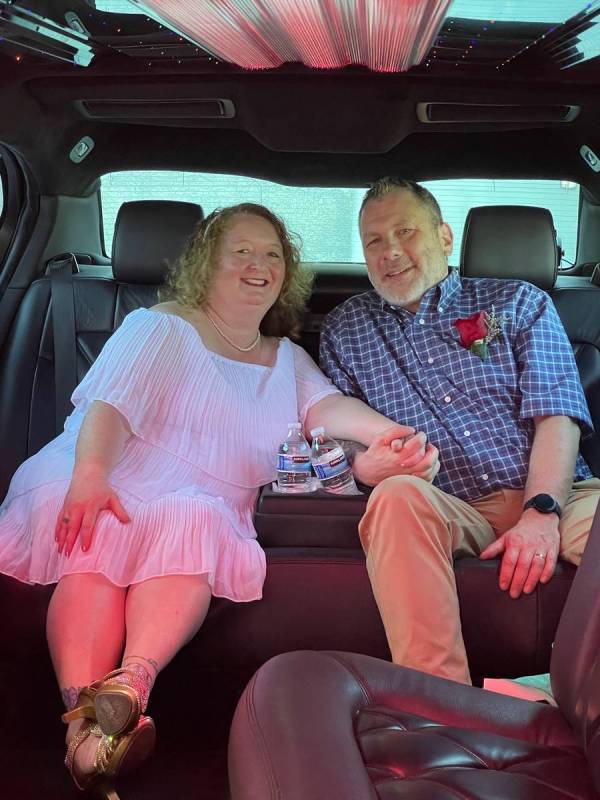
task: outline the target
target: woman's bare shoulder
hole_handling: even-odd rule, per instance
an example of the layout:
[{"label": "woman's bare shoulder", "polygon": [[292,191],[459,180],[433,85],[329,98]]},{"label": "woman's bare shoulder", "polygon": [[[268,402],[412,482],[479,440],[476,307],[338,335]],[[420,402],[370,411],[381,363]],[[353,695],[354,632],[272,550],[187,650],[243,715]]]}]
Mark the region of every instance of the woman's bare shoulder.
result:
[{"label": "woman's bare shoulder", "polygon": [[182,319],[193,326],[198,332],[202,332],[201,327],[199,323],[197,310],[184,306],[176,301],[166,301],[157,304],[149,308],[149,311]]},{"label": "woman's bare shoulder", "polygon": [[147,310],[153,311],[157,311],[162,313],[176,315],[176,316],[185,317],[185,310],[178,302],[174,301],[167,301],[156,304]]}]

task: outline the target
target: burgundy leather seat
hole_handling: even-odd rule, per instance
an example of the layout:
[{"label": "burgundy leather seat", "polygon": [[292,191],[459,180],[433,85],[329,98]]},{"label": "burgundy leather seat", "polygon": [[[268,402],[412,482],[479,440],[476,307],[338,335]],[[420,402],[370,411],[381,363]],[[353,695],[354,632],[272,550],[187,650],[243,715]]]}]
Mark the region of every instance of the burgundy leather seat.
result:
[{"label": "burgundy leather seat", "polygon": [[338,652],[297,652],[275,657],[256,673],[238,704],[230,736],[229,765],[231,800],[394,800],[401,797],[422,800],[517,798],[521,800],[580,800],[599,797],[600,785],[600,511],[596,517],[584,559],[578,570],[559,625],[551,662],[551,680],[558,707],[517,699],[438,678],[369,657]]}]

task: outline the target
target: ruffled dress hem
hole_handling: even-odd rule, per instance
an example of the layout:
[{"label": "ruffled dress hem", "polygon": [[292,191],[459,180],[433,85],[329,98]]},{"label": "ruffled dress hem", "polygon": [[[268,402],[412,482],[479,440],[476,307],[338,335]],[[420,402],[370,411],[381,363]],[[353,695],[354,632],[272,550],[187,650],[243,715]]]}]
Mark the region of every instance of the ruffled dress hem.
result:
[{"label": "ruffled dress hem", "polygon": [[[60,579],[69,575],[90,574],[101,575],[111,583],[121,588],[125,588],[151,580],[167,577],[179,576],[184,577],[198,575],[209,575],[208,582],[213,597],[223,598],[233,602],[251,602],[262,599],[262,590],[254,596],[244,597],[234,596],[234,593],[219,592],[214,587],[208,571],[204,572],[178,572],[160,573],[155,575],[151,575],[126,583],[118,583],[111,579],[111,577],[101,570],[86,570],[76,569],[74,570],[67,570],[62,573]],[[58,581],[42,581],[28,580],[7,570],[3,570],[1,574],[32,586],[50,586],[55,585]]]},{"label": "ruffled dress hem", "polygon": [[207,496],[195,487],[174,491],[145,502],[134,498],[123,488],[115,487],[131,518],[130,523],[122,523],[108,510],[101,511],[96,521],[90,550],[83,552],[77,539],[70,557],[59,554],[53,537],[32,536],[33,532],[44,528],[50,533],[61,508],[68,481],[64,481],[60,492],[55,484],[37,489],[35,504],[27,494],[13,498],[2,518],[3,526],[12,530],[12,536],[0,539],[0,561],[3,573],[30,584],[50,585],[69,574],[86,573],[101,574],[114,585],[124,587],[150,579],[173,575],[207,575],[212,594],[239,602],[260,599],[266,570],[266,557],[256,538],[247,534],[249,510],[237,513],[220,498]]}]

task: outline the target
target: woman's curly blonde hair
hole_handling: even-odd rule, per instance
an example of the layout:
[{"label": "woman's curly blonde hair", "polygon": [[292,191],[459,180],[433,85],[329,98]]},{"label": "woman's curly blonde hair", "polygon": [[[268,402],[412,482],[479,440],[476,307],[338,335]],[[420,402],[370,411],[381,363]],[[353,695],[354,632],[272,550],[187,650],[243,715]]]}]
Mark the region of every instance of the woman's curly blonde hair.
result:
[{"label": "woman's curly blonde hair", "polygon": [[281,219],[264,206],[252,203],[243,203],[237,205],[215,210],[202,221],[189,239],[181,256],[170,268],[164,287],[160,292],[160,300],[174,300],[189,308],[200,308],[206,305],[218,264],[219,250],[226,227],[235,216],[242,214],[253,215],[263,218],[275,228],[282,247],[285,267],[285,274],[281,291],[274,304],[265,315],[260,325],[260,331],[265,335],[299,337],[302,318],[313,280],[313,275],[301,268],[299,250]]}]

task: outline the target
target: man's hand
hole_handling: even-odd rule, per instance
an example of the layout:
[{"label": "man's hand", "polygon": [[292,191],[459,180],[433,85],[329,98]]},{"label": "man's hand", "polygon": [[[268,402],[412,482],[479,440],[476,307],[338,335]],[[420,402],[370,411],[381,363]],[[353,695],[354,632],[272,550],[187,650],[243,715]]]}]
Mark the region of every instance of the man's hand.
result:
[{"label": "man's hand", "polygon": [[400,425],[393,425],[381,431],[374,439],[368,449],[356,455],[353,466],[354,472],[359,481],[367,485],[374,486],[389,476],[406,474],[414,475],[430,482],[435,478],[439,469],[438,449],[427,443],[425,433],[415,433],[413,428]]},{"label": "man's hand", "polygon": [[499,581],[500,588],[504,590],[509,589],[511,598],[518,598],[522,591],[526,594],[531,593],[539,582],[546,583],[550,580],[554,573],[560,546],[560,537],[558,527],[559,520],[555,514],[543,515],[531,508],[524,512],[516,525],[507,531],[481,553],[480,559],[491,559],[503,553]]},{"label": "man's hand", "polygon": [[404,470],[401,474],[409,474],[423,479],[432,484],[440,469],[439,454],[438,448],[428,442],[426,445],[423,458],[411,468],[405,463]]}]

